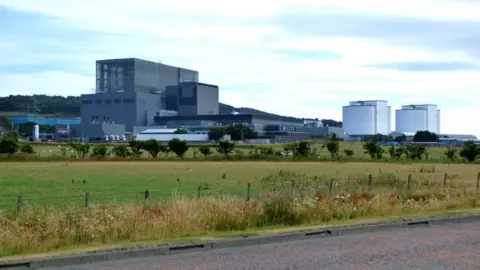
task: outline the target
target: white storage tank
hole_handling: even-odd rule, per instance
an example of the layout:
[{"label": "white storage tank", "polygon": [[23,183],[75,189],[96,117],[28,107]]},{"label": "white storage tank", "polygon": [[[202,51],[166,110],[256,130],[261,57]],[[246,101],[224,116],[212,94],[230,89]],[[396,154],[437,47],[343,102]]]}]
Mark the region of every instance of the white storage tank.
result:
[{"label": "white storage tank", "polygon": [[408,110],[396,110],[396,118],[395,131],[402,133],[415,133],[418,131],[422,131],[427,130],[427,110],[421,109],[410,109]]},{"label": "white storage tank", "polygon": [[375,115],[376,107],[373,105],[352,105],[348,106],[343,106],[343,124],[344,132],[351,135],[372,135],[376,134],[376,119]]},{"label": "white storage tank", "polygon": [[39,125],[34,125],[33,128],[33,138],[36,142],[37,141],[41,138],[40,137]]}]

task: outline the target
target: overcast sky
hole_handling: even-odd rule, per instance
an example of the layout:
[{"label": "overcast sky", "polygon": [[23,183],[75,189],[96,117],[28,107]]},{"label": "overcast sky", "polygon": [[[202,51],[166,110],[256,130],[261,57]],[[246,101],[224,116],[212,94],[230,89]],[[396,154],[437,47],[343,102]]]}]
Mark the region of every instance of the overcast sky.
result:
[{"label": "overcast sky", "polygon": [[480,113],[480,0],[285,0],[268,1],[250,0],[235,1],[189,0],[0,0],[0,95],[19,94],[39,94],[78,95],[91,92],[95,85],[95,59],[137,57],[198,70],[202,82],[220,85],[220,101],[235,106],[245,106],[290,116],[341,119],[342,107],[351,100],[386,99],[394,109],[409,103],[437,103],[441,111],[441,133],[467,133],[480,135],[480,124],[473,121]]}]

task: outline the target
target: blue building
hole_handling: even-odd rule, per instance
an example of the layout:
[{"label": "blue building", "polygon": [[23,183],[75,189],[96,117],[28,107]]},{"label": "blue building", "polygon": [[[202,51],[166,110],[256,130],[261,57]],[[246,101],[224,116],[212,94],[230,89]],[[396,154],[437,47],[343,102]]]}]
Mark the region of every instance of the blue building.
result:
[{"label": "blue building", "polygon": [[47,125],[51,126],[64,125],[79,125],[81,121],[80,118],[48,118],[32,115],[10,115],[6,117],[14,124],[18,125],[25,124],[29,122],[32,122],[39,125]]}]

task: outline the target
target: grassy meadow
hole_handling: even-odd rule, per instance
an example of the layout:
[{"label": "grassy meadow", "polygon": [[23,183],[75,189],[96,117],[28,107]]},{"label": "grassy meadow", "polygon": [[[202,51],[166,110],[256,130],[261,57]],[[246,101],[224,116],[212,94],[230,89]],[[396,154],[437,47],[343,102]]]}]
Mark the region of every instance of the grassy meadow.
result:
[{"label": "grassy meadow", "polygon": [[[64,144],[58,144],[44,143],[40,144],[33,144],[37,156],[44,157],[62,157],[62,148],[64,149],[69,149],[68,145]],[[340,153],[343,154],[345,150],[352,150],[354,154],[350,159],[358,161],[363,160],[367,161],[371,160],[370,156],[366,154],[363,148],[363,143],[359,142],[343,142],[343,141],[339,143],[340,145]],[[445,161],[445,156],[444,154],[447,149],[446,147],[428,147],[429,161]],[[252,145],[236,145],[234,153],[247,154],[255,147]],[[200,158],[202,154],[194,151],[199,147],[192,145],[185,155],[185,159],[191,159],[196,157]],[[330,153],[325,149],[318,152],[318,159],[330,159]],[[283,144],[272,144],[265,147],[271,147],[275,149],[282,150],[284,146]],[[319,141],[320,142],[313,142],[312,146],[319,149],[323,142]],[[388,147],[384,147],[385,151],[384,157],[389,158]],[[70,150],[67,150],[66,157],[71,156],[74,152]],[[175,154],[171,153],[167,156],[171,159],[175,159]],[[160,154],[158,159],[165,159],[165,155]],[[145,158],[149,158],[148,153],[144,153],[142,157]],[[220,154],[216,153],[213,155],[220,156]]]},{"label": "grassy meadow", "polygon": [[2,175],[0,179],[0,208],[16,207],[18,196],[22,196],[23,203],[39,205],[50,205],[81,204],[85,199],[85,193],[89,192],[91,201],[142,202],[146,188],[150,191],[150,200],[155,201],[169,198],[174,194],[189,197],[196,197],[199,185],[201,196],[218,196],[226,194],[240,196],[246,199],[248,182],[251,184],[251,194],[253,195],[267,191],[272,188],[264,183],[267,178],[281,171],[293,174],[292,178],[315,177],[318,186],[328,182],[332,177],[341,182],[347,182],[366,178],[368,174],[372,174],[375,183],[375,178],[396,177],[403,181],[407,180],[408,174],[412,174],[413,182],[443,183],[444,174],[448,172],[448,182],[476,185],[477,174],[480,170],[479,165],[457,164],[425,164],[361,163],[275,162],[115,162],[5,162],[0,164]]},{"label": "grassy meadow", "polygon": [[[190,237],[198,237],[221,233],[238,235],[260,229],[276,228],[280,226],[318,225],[370,218],[376,218],[476,208],[479,202],[476,187],[479,166],[464,164],[426,164],[372,163],[351,162],[345,163],[297,162],[130,162],[96,162],[92,161],[68,162],[0,162],[0,257],[29,253],[47,252],[78,247],[91,247],[130,242],[158,241],[167,242]],[[143,202],[145,188],[150,190],[150,199],[148,205]],[[84,207],[85,191],[90,193],[89,208]],[[22,197],[21,213],[17,213],[17,195]],[[251,199],[247,201],[247,183],[251,184]],[[197,199],[197,187],[202,186],[201,197]],[[443,186],[445,173],[447,173],[447,185]],[[411,177],[410,186],[407,181],[410,173]],[[373,177],[370,186],[369,173]]]}]

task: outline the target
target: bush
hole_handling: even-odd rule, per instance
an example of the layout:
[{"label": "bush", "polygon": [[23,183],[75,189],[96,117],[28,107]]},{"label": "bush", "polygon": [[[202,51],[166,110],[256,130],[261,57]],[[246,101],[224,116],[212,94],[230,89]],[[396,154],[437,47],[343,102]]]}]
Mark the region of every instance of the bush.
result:
[{"label": "bush", "polygon": [[448,159],[452,161],[456,160],[457,156],[456,158],[457,149],[449,147],[448,147],[446,151],[445,150],[444,154],[446,157]]},{"label": "bush", "polygon": [[77,157],[83,159],[87,157],[91,147],[91,145],[86,143],[76,143],[72,142],[71,141],[70,146],[75,152],[75,157]]},{"label": "bush", "polygon": [[306,157],[310,155],[311,149],[311,143],[307,141],[301,141],[296,145],[296,149],[294,151],[294,155],[297,156]]},{"label": "bush", "polygon": [[32,145],[27,143],[23,143],[25,144],[22,144],[20,148],[20,152],[24,154],[35,154],[35,151]]},{"label": "bush", "polygon": [[12,155],[19,151],[19,146],[18,141],[17,141],[12,138],[6,137],[2,137],[0,140],[0,154],[3,154]]},{"label": "bush", "polygon": [[168,148],[173,152],[180,158],[183,159],[185,153],[188,151],[189,147],[186,141],[185,140],[181,140],[177,138],[174,138],[168,142]]},{"label": "bush", "polygon": [[369,154],[372,159],[380,159],[383,157],[384,149],[379,145],[377,143],[376,139],[373,139],[369,142],[367,142],[363,144],[363,149],[365,150],[365,154]]},{"label": "bush", "polygon": [[326,141],[322,147],[323,148],[327,148],[327,149],[330,154],[332,158],[338,158],[340,149],[339,142],[339,140],[336,134],[332,134],[327,142]]},{"label": "bush", "polygon": [[263,212],[266,223],[270,225],[296,225],[302,222],[297,218],[297,214],[295,210],[294,202],[292,198],[288,196],[275,196],[275,197],[265,202],[263,208]]},{"label": "bush", "polygon": [[406,147],[406,151],[405,151],[408,157],[413,160],[422,160],[422,157],[425,156],[427,157],[428,155],[427,150],[425,145],[417,144],[413,144],[415,145],[409,145]]},{"label": "bush", "polygon": [[112,153],[117,157],[121,158],[125,158],[131,156],[131,151],[130,153],[129,149],[127,145],[120,144],[122,145],[115,145],[112,149]]},{"label": "bush", "polygon": [[104,158],[110,155],[110,153],[107,146],[103,144],[99,144],[101,145],[96,145],[93,147],[91,157],[98,158]]},{"label": "bush", "polygon": [[233,142],[227,141],[219,141],[217,145],[217,152],[225,156],[227,156],[235,149],[235,145]]},{"label": "bush", "polygon": [[460,156],[469,161],[470,162],[471,162],[475,161],[480,154],[480,148],[472,141],[467,141],[460,152]]},{"label": "bush", "polygon": [[347,157],[352,157],[354,155],[354,151],[353,150],[345,149],[344,152]]},{"label": "bush", "polygon": [[208,145],[203,145],[199,147],[199,150],[201,154],[205,157],[207,157],[213,154],[211,147]]},{"label": "bush", "polygon": [[157,140],[153,139],[151,139],[142,143],[143,149],[147,151],[152,157],[153,158],[157,158],[158,154],[163,150],[160,144]]}]

